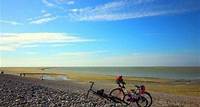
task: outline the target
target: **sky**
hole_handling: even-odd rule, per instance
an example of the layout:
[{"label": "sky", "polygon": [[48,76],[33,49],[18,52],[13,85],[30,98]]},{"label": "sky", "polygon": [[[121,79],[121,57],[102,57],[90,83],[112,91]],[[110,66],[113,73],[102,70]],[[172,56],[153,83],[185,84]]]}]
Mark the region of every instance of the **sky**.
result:
[{"label": "sky", "polygon": [[0,0],[0,67],[10,67],[15,66],[22,67],[45,66],[127,66],[200,66],[200,0]]}]

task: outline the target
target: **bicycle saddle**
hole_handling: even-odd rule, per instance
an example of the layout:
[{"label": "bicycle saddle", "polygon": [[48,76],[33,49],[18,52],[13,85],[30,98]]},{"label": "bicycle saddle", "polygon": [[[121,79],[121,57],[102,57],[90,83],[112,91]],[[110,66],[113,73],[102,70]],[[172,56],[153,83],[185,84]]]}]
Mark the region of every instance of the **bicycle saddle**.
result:
[{"label": "bicycle saddle", "polygon": [[102,95],[103,95],[104,91],[104,89],[99,89],[101,90],[97,90],[97,94]]},{"label": "bicycle saddle", "polygon": [[140,86],[138,85],[133,85],[137,88],[140,88]]}]

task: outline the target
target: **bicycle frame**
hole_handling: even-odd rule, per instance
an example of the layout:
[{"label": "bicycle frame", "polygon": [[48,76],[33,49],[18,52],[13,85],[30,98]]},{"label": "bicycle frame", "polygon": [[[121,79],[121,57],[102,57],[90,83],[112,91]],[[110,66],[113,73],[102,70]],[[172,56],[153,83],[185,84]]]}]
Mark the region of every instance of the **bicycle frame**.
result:
[{"label": "bicycle frame", "polygon": [[115,103],[125,103],[127,106],[127,103],[122,100],[117,98],[113,96],[108,95],[104,93],[101,95],[96,92],[98,91],[93,90],[94,82],[90,81],[89,83],[91,83],[90,87],[87,93],[86,98],[88,98],[90,92],[91,92],[96,95],[102,98],[104,98],[109,101],[113,101]]}]

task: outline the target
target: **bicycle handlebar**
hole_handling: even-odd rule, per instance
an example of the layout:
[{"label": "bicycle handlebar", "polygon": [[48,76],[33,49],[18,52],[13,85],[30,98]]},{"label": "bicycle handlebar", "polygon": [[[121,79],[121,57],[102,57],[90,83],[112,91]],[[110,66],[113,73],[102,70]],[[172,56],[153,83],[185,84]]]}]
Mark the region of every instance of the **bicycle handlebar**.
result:
[{"label": "bicycle handlebar", "polygon": [[88,98],[89,92],[92,91],[92,90],[94,83],[93,81],[89,81],[89,83],[91,83],[90,87],[87,93],[86,98]]},{"label": "bicycle handlebar", "polygon": [[89,81],[89,83],[95,83],[93,81]]},{"label": "bicycle handlebar", "polygon": [[89,81],[90,84],[91,82],[90,89],[94,88],[93,87],[94,83],[93,81]]}]

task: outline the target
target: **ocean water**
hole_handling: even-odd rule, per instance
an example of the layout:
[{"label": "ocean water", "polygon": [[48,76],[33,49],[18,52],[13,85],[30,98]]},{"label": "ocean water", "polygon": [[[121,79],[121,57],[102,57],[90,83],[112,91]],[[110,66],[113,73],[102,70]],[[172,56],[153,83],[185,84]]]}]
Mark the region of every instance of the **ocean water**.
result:
[{"label": "ocean water", "polygon": [[160,78],[169,79],[185,79],[187,80],[200,79],[200,67],[56,67],[52,68],[49,68],[48,70],[49,72],[54,71],[58,71],[67,73],[68,72],[86,73],[100,74],[103,75],[110,75],[114,76],[119,75],[127,76],[144,77]]}]

